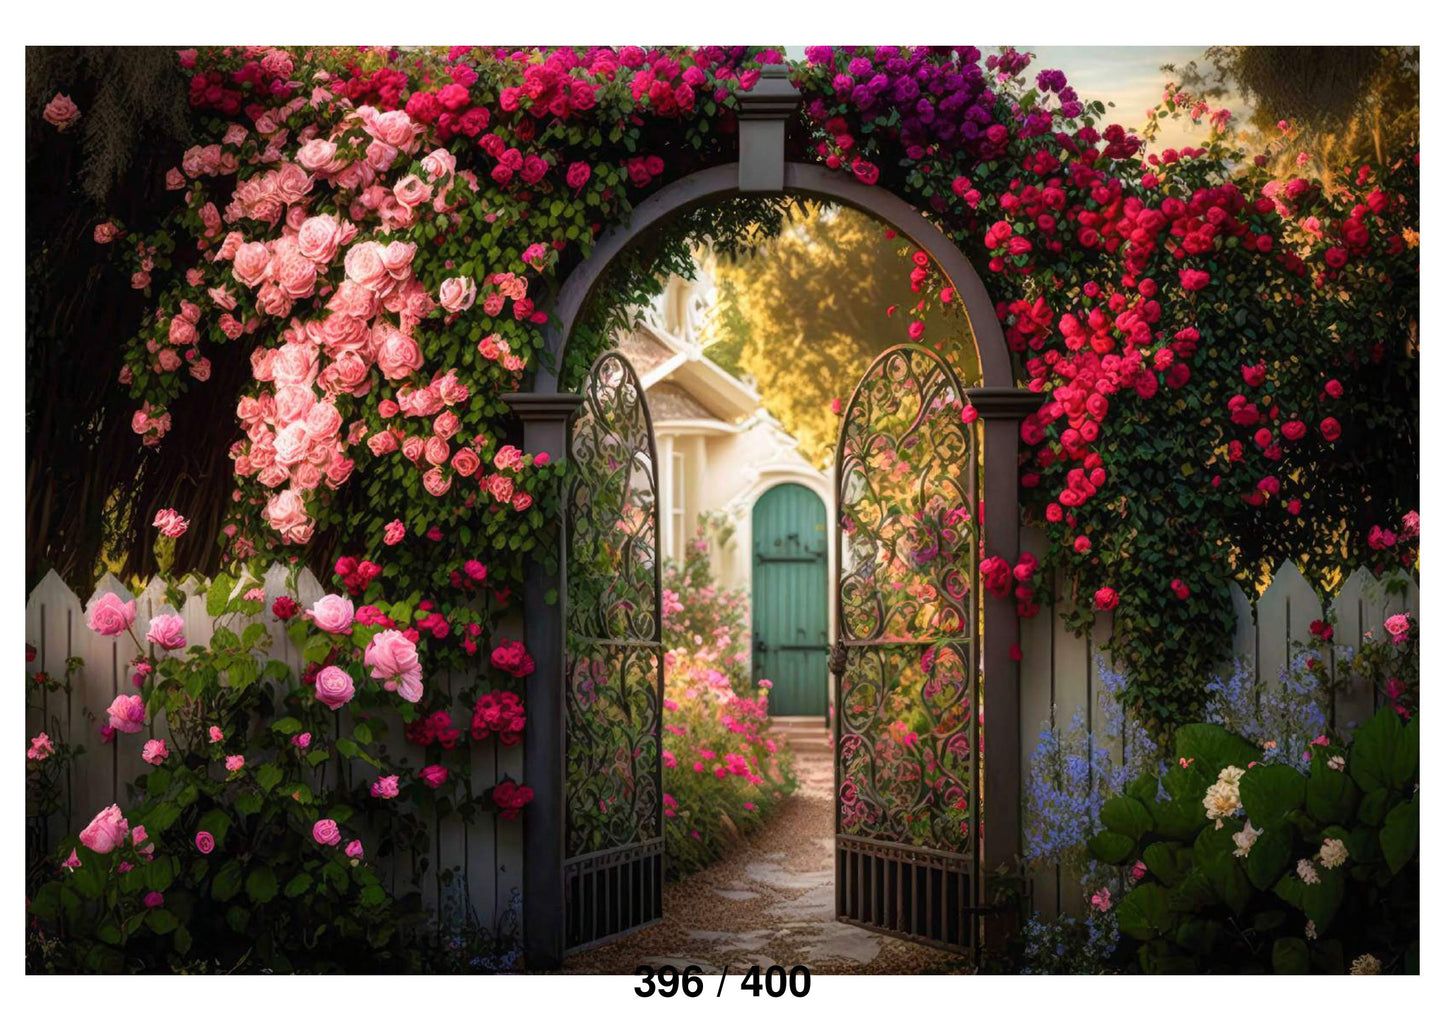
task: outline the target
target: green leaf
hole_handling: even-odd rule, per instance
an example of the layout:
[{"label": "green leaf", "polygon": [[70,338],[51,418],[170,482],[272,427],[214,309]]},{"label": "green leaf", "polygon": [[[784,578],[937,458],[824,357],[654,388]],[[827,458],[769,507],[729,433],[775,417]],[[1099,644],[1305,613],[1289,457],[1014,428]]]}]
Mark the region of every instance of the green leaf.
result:
[{"label": "green leaf", "polygon": [[1129,837],[1111,830],[1105,830],[1089,837],[1086,843],[1089,851],[1097,859],[1107,864],[1118,865],[1132,857],[1136,842]]},{"label": "green leaf", "polygon": [[1359,789],[1344,771],[1329,768],[1326,756],[1320,755],[1312,758],[1310,774],[1306,783],[1305,809],[1312,818],[1323,823],[1348,823],[1359,797]]},{"label": "green leaf", "polygon": [[1372,826],[1379,826],[1383,821],[1389,806],[1390,794],[1388,790],[1382,788],[1371,792],[1363,797],[1359,802],[1358,815],[1360,821]]},{"label": "green leaf", "polygon": [[287,899],[293,899],[302,895],[310,889],[313,883],[312,876],[308,873],[302,872],[294,876],[286,885],[284,892]]},{"label": "green leaf", "polygon": [[176,801],[163,801],[156,805],[145,817],[145,823],[148,832],[154,835],[162,834],[172,826],[179,818],[182,808]]},{"label": "green leaf", "polygon": [[1177,842],[1154,842],[1143,850],[1142,859],[1154,879],[1168,887],[1173,887],[1181,883],[1192,865],[1192,853]]},{"label": "green leaf", "polygon": [[1285,937],[1274,940],[1271,951],[1271,963],[1276,974],[1309,974],[1309,948],[1305,941],[1298,937]]},{"label": "green leaf", "polygon": [[1289,867],[1292,850],[1292,839],[1288,824],[1281,821],[1263,832],[1256,840],[1249,853],[1243,860],[1246,874],[1250,881],[1257,889],[1266,890],[1273,886],[1285,869]]},{"label": "green leaf", "polygon": [[1100,809],[1100,821],[1110,830],[1136,841],[1147,832],[1152,824],[1152,818],[1149,810],[1144,804],[1132,797],[1127,795],[1112,798],[1105,802]]},{"label": "green leaf", "polygon": [[1157,798],[1159,787],[1158,777],[1152,772],[1147,771],[1138,777],[1126,787],[1126,793],[1146,806]]},{"label": "green leaf", "polygon": [[212,896],[217,900],[223,902],[231,900],[240,890],[242,879],[242,874],[239,862],[233,859],[221,867],[213,878],[211,888]]},{"label": "green leaf", "polygon": [[1403,739],[1403,728],[1395,712],[1388,708],[1379,711],[1357,729],[1349,755],[1349,772],[1363,792],[1369,793],[1381,788],[1401,785],[1392,783],[1396,767],[1397,747]]},{"label": "green leaf", "polygon": [[377,907],[386,902],[387,896],[383,887],[379,885],[368,885],[362,887],[358,896],[358,901],[362,907]]},{"label": "green leaf", "polygon": [[208,590],[206,597],[206,606],[207,614],[213,618],[222,616],[225,612],[230,599],[230,594],[236,588],[237,578],[223,573],[218,575]]},{"label": "green leaf", "polygon": [[331,639],[324,635],[314,635],[306,643],[303,649],[303,657],[306,663],[311,664],[323,662],[331,652],[332,646]]},{"label": "green leaf", "polygon": [[304,726],[301,720],[294,717],[288,716],[280,719],[272,724],[272,729],[278,733],[284,735],[292,735],[301,732]]},{"label": "green leaf", "polygon": [[1121,899],[1116,908],[1117,921],[1121,931],[1135,939],[1148,940],[1168,934],[1174,924],[1174,914],[1169,908],[1167,891],[1157,884],[1146,882],[1136,887]]},{"label": "green leaf", "polygon": [[197,830],[211,833],[219,848],[223,843],[232,823],[230,815],[223,809],[218,808],[210,811],[203,815],[197,826]]},{"label": "green leaf", "polygon": [[369,743],[372,739],[372,733],[370,727],[366,722],[357,722],[353,729],[353,737],[356,742],[363,745]]},{"label": "green leaf", "polygon": [[270,866],[263,864],[253,869],[247,876],[245,884],[247,895],[251,902],[257,904],[266,903],[275,898],[278,891],[278,885],[276,877]]},{"label": "green leaf", "polygon": [[269,762],[260,767],[256,774],[256,781],[263,790],[269,793],[283,777],[283,771],[275,762]]},{"label": "green leaf", "polygon": [[1220,770],[1227,766],[1246,767],[1250,761],[1261,761],[1265,757],[1254,745],[1217,724],[1194,723],[1179,727],[1175,734],[1174,753],[1176,759],[1194,760],[1189,769],[1203,771],[1212,783]]},{"label": "green leaf", "polygon": [[1346,890],[1345,879],[1341,869],[1330,870],[1317,865],[1316,870],[1320,879],[1319,883],[1304,884],[1300,904],[1307,917],[1314,922],[1319,933],[1323,934],[1328,928],[1343,901]]},{"label": "green leaf", "polygon": [[173,946],[177,954],[184,956],[188,953],[192,945],[192,937],[187,927],[183,926],[178,926],[175,930],[173,936]]},{"label": "green leaf", "polygon": [[1206,815],[1201,800],[1196,798],[1188,801],[1176,800],[1158,801],[1149,806],[1152,817],[1154,831],[1166,839],[1184,842],[1195,840],[1195,836],[1206,823]]},{"label": "green leaf", "polygon": [[1240,780],[1240,796],[1246,815],[1256,828],[1268,831],[1282,825],[1285,815],[1302,804],[1306,794],[1306,778],[1292,767],[1282,764],[1256,766],[1248,770]]},{"label": "green leaf", "polygon": [[149,911],[146,917],[146,921],[151,930],[158,934],[164,935],[175,930],[179,924],[177,917],[170,911],[164,908],[157,908]]},{"label": "green leaf", "polygon": [[1389,812],[1379,833],[1379,843],[1386,862],[1392,873],[1397,873],[1417,852],[1419,840],[1419,823],[1418,802],[1413,799],[1398,805]]}]

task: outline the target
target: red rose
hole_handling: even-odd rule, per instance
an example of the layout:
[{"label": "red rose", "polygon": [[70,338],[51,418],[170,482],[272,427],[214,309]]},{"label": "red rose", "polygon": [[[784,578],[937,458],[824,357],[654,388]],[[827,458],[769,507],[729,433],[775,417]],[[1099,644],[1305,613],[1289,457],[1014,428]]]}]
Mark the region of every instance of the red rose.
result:
[{"label": "red rose", "polygon": [[877,167],[868,161],[857,159],[852,164],[853,173],[857,179],[868,185],[874,185],[878,181],[879,171]]},{"label": "red rose", "polygon": [[1327,417],[1320,422],[1320,430],[1324,438],[1329,442],[1334,442],[1341,434],[1342,430],[1339,422],[1332,417]]},{"label": "red rose", "polygon": [[1113,588],[1105,586],[1098,589],[1094,597],[1094,606],[1097,611],[1111,611],[1117,607],[1119,600],[1117,592]]}]

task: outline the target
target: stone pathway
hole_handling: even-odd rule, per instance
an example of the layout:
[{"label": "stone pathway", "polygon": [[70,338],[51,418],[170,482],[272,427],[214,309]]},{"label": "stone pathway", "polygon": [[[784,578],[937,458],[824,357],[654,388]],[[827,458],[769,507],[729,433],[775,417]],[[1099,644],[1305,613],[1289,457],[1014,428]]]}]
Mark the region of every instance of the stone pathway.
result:
[{"label": "stone pathway", "polygon": [[765,827],[718,864],[664,887],[664,921],[636,934],[568,959],[563,969],[565,973],[632,974],[639,965],[699,966],[705,974],[720,974],[725,965],[736,975],[755,965],[807,966],[814,974],[950,974],[969,970],[966,960],[940,950],[889,937],[834,921],[833,848],[833,797],[831,752],[818,741],[794,742],[800,787]]}]

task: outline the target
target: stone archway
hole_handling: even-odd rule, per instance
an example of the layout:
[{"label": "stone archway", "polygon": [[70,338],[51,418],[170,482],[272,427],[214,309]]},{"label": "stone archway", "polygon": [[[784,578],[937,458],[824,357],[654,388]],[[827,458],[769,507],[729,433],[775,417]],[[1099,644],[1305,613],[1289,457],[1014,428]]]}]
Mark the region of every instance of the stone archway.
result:
[{"label": "stone archway", "polygon": [[[852,207],[892,226],[930,257],[958,294],[972,327],[983,384],[965,391],[983,426],[984,549],[1014,562],[1019,552],[1018,465],[1020,420],[1040,405],[1042,397],[1015,386],[1011,356],[985,286],[967,257],[937,224],[900,196],[819,165],[785,159],[786,124],[801,102],[783,67],[767,68],[752,91],[740,97],[738,162],[706,168],[666,185],[637,206],[627,223],[605,232],[589,255],[564,281],[549,309],[545,354],[530,391],[506,398],[522,422],[526,452],[565,456],[568,422],[582,397],[558,391],[570,339],[588,299],[612,262],[646,233],[680,211],[739,194],[789,194],[824,199]],[[530,736],[526,751],[526,770],[535,794],[536,810],[529,815],[525,836],[524,943],[530,967],[555,967],[566,951],[564,928],[565,706],[566,650],[565,618],[566,550],[548,562],[540,559],[529,565],[524,598],[526,640],[537,664],[527,688]],[[984,774],[985,831],[979,873],[985,879],[977,902],[986,912],[1004,902],[1014,890],[1014,872],[1022,845],[1018,666],[1012,655],[1019,637],[1018,619],[1008,601],[988,600],[983,611],[983,673],[989,682],[987,743],[992,766]],[[1006,912],[994,912],[1002,934],[1012,923]]]}]

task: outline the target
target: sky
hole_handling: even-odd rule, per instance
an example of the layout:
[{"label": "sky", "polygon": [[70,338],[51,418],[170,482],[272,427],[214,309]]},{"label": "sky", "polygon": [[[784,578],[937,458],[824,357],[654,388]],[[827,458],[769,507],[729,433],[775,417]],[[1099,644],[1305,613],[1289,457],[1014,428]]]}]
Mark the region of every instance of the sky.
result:
[{"label": "sky", "polygon": [[[1030,70],[1061,69],[1084,100],[1098,99],[1114,104],[1110,119],[1135,130],[1144,124],[1146,109],[1158,104],[1168,77],[1158,69],[1162,64],[1171,63],[1180,67],[1203,56],[1205,46],[1040,46],[1018,45],[1017,49],[1032,52],[1037,56]],[[1197,144],[1207,130],[1184,121],[1167,122],[1159,137],[1158,148]],[[1246,112],[1242,106],[1226,102],[1239,120]],[[803,46],[787,48],[789,56],[802,58]],[[986,54],[995,48],[979,46]]]}]

